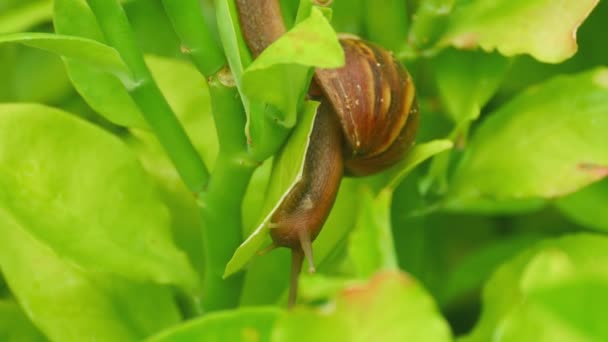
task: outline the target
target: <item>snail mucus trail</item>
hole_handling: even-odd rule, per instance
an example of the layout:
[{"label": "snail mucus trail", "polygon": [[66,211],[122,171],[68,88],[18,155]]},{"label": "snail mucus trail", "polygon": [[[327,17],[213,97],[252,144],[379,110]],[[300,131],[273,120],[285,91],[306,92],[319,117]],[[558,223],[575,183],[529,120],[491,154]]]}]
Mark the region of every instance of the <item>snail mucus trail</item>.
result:
[{"label": "snail mucus trail", "polygon": [[[389,52],[377,45],[350,36],[339,38],[345,54],[345,65],[337,69],[316,69],[308,97],[321,101],[312,129],[309,145],[305,155],[302,178],[289,192],[271,218],[270,231],[274,246],[291,248],[292,254],[292,264],[289,299],[289,307],[295,305],[298,279],[305,256],[312,272],[314,268],[311,244],[319,233],[332,208],[343,176],[364,176],[383,171],[403,158],[413,143],[418,126],[419,114],[415,98],[415,88],[410,76],[401,64]],[[241,27],[247,44],[255,58],[268,46],[282,35],[285,31],[278,0],[236,0]]]}]

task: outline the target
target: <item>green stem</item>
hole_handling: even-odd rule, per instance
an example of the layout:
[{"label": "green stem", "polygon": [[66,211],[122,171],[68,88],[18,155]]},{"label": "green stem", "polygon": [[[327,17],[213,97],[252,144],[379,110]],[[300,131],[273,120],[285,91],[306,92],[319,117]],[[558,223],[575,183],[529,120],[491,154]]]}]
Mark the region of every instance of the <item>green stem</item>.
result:
[{"label": "green stem", "polygon": [[206,268],[205,269],[202,301],[205,311],[219,310],[237,306],[244,278],[242,273],[227,279],[222,278],[225,266],[242,240],[242,228],[241,209],[242,201],[252,174],[258,164],[251,161],[246,153],[247,147],[244,131],[245,119],[244,110],[236,87],[223,84],[222,80],[230,80],[230,75],[225,70],[218,73],[218,77],[209,77],[209,89],[211,96],[215,123],[218,134],[220,146],[220,152],[209,185],[208,191],[200,196],[199,200],[203,217],[203,236]]},{"label": "green stem", "polygon": [[255,167],[255,165],[236,157],[228,157],[220,153],[207,192],[202,194],[199,199],[203,216],[205,261],[204,283],[202,300],[204,311],[211,311],[237,307],[244,278],[243,272],[226,279],[222,278],[225,266],[242,240],[241,227],[241,203],[248,184]]},{"label": "green stem", "polygon": [[187,53],[190,55],[194,63],[201,73],[208,77],[216,73],[226,64],[226,60],[218,43],[214,40],[209,28],[206,24],[202,14],[202,9],[198,0],[163,0],[163,4],[166,12]]},{"label": "green stem", "polygon": [[145,117],[149,125],[175,166],[182,179],[191,192],[198,193],[204,189],[209,179],[209,173],[200,156],[194,148],[186,133],[153,79],[150,72],[145,63],[142,52],[138,47],[127,17],[118,0],[86,0],[94,13],[107,41],[118,51],[131,72],[136,83],[134,87],[129,90],[131,95]]},{"label": "green stem", "polygon": [[207,191],[199,195],[203,223],[202,228],[205,258],[205,266],[202,301],[204,311],[211,311],[229,308],[237,306],[244,278],[243,273],[225,280],[222,278],[225,266],[242,240],[241,206],[243,198],[253,171],[257,165],[248,160],[245,131],[246,115],[232,74],[226,67],[226,60],[222,51],[212,38],[205,23],[197,0],[163,0],[165,8],[181,41],[191,52],[191,58],[201,73],[208,78],[212,109],[220,146],[220,151]]}]

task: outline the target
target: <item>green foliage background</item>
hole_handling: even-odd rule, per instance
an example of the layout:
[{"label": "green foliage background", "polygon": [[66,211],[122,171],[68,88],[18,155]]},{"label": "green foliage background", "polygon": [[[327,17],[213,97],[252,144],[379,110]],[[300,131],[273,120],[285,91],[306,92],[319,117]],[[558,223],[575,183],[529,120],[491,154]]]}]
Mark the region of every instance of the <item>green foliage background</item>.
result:
[{"label": "green foliage background", "polygon": [[[334,0],[330,10],[314,6],[310,0],[280,0],[289,32],[254,62],[244,46],[231,0],[125,0],[2,0],[0,8],[0,341],[192,341],[312,341],[608,341],[604,319],[608,314],[608,181],[608,58],[608,2],[593,0]],[[300,306],[285,311],[289,256],[283,249],[258,257],[256,253],[268,240],[267,218],[298,177],[317,103],[304,100],[313,67],[336,67],[344,63],[335,32],[353,33],[391,49],[413,76],[422,115],[417,144],[406,160],[383,174],[361,179],[344,179],[334,209],[314,247],[319,273],[300,278]]]}]

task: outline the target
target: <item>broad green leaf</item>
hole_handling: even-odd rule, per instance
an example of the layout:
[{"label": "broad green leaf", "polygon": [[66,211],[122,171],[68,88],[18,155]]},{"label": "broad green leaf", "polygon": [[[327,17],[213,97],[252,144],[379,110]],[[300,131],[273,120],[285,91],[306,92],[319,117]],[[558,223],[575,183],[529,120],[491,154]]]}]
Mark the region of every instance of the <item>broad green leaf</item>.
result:
[{"label": "broad green leaf", "polygon": [[103,71],[107,71],[120,77],[128,83],[130,72],[115,49],[111,47],[90,39],[73,36],[45,33],[15,33],[0,36],[0,43],[18,43],[52,52],[64,57],[74,59]]},{"label": "broad green leaf", "polygon": [[177,323],[179,316],[171,293],[168,289],[153,285],[137,285],[118,278],[89,272],[56,254],[54,250],[21,228],[21,223],[0,207],[0,220],[6,229],[0,242],[0,264],[13,293],[32,321],[52,340],[69,341],[96,340],[105,341],[129,341],[144,337],[159,329]]},{"label": "broad green leaf", "polygon": [[0,8],[0,34],[10,33],[14,33],[26,30],[49,19],[50,19],[52,11],[52,0],[39,0],[29,2],[23,1],[23,5],[4,11]]},{"label": "broad green leaf", "polygon": [[349,287],[343,290],[330,305],[318,310],[299,308],[289,312],[277,321],[272,338],[273,342],[294,341],[384,341],[388,342],[407,341],[451,341],[449,326],[440,315],[430,297],[416,282],[402,273],[394,272],[377,273],[368,283]]},{"label": "broad green leaf", "polygon": [[[133,155],[121,141],[105,131],[61,111],[39,105],[5,104],[0,106],[0,188],[0,206],[5,212],[4,217],[14,221],[10,229],[16,230],[80,267],[118,274],[130,279],[180,285],[191,290],[197,285],[196,275],[182,252],[175,247],[170,235],[168,210],[161,201],[155,187]],[[3,236],[8,227],[0,224]]]},{"label": "broad green leaf", "polygon": [[497,90],[509,66],[509,60],[497,53],[486,53],[479,51],[461,51],[453,49],[448,49],[433,59],[437,84],[440,96],[453,121],[459,125],[477,119],[482,109]]},{"label": "broad green leaf", "polygon": [[0,300],[0,340],[7,342],[41,342],[47,340],[26,316],[16,303],[10,300]]},{"label": "broad green leaf", "polygon": [[552,63],[558,63],[574,55],[577,51],[576,32],[579,26],[586,18],[597,4],[599,0],[568,0],[557,2],[550,0],[504,0],[492,1],[470,0],[460,0],[455,3],[453,10],[449,17],[446,29],[439,42],[439,46],[452,45],[458,48],[469,48],[478,46],[487,51],[497,50],[502,54],[508,56],[525,53],[543,62]]},{"label": "broad green leaf", "polygon": [[[78,92],[93,109],[108,120],[120,126],[146,128],[147,126],[143,116],[119,79],[113,75],[102,71],[73,59],[64,59],[69,76],[74,86]],[[94,15],[84,0],[55,0],[53,21],[56,32],[61,34],[84,37],[103,43],[104,39]]]},{"label": "broad green leaf", "polygon": [[[341,67],[344,63],[344,53],[332,28],[319,9],[313,7],[310,17],[302,21],[266,49],[260,55],[245,71],[243,75],[243,91],[251,101],[258,101],[275,107],[278,111],[278,118],[285,127],[293,127],[296,121],[296,117],[308,88],[311,75],[312,67],[329,68]],[[255,125],[260,118],[250,117],[249,126]],[[255,142],[258,138],[251,134],[251,139]]]},{"label": "broad green leaf", "polygon": [[318,105],[316,102],[307,102],[306,107],[299,122],[286,145],[276,159],[273,168],[271,177],[272,181],[265,200],[264,213],[262,220],[251,234],[239,247],[236,251],[226,267],[224,276],[228,276],[240,270],[253,257],[263,244],[263,243],[269,239],[268,232],[270,228],[268,226],[269,221],[282,200],[302,177],[303,163],[311,132]]},{"label": "broad green leaf", "polygon": [[608,238],[600,235],[579,234],[545,241],[526,251],[500,267],[484,288],[483,298],[484,304],[480,321],[471,334],[461,340],[464,342],[483,341],[572,341],[607,340],[608,334],[604,319],[608,313],[608,271],[605,266],[608,261]]},{"label": "broad green leaf", "polygon": [[392,191],[389,189],[383,189],[375,199],[372,191],[368,188],[363,188],[359,195],[361,201],[356,226],[349,238],[349,244],[348,249],[355,273],[358,277],[367,278],[380,271],[393,271],[398,269],[397,261],[391,229],[390,214],[390,207],[392,199]]},{"label": "broad green leaf", "polygon": [[201,341],[229,341],[234,342],[269,341],[275,320],[282,314],[282,311],[276,308],[267,308],[260,307],[256,308],[245,308],[237,310],[212,313],[169,329],[158,334],[147,340],[149,342],[178,342]]},{"label": "broad green leaf", "polygon": [[61,103],[73,93],[70,81],[65,71],[64,65],[59,57],[52,53],[15,44],[4,45],[0,48],[14,48],[14,62],[6,65],[7,72],[2,74],[3,83],[9,88],[9,96],[5,102]]},{"label": "broad green leaf", "polygon": [[569,218],[585,227],[596,229],[602,231],[608,231],[608,213],[605,209],[608,204],[608,180],[604,180],[590,185],[574,193],[556,200],[555,205]]},{"label": "broad green leaf", "polygon": [[601,68],[579,74],[559,77],[529,89],[491,115],[477,130],[453,178],[450,190],[444,204],[446,208],[463,210],[492,200],[512,202],[526,201],[563,196],[605,177],[608,163],[608,151],[604,148],[608,143],[608,137],[605,133],[608,128],[608,69]]},{"label": "broad green leaf", "polygon": [[180,318],[170,290],[155,285],[135,284],[107,274],[97,274],[92,271],[88,271],[57,253],[55,249],[40,240],[22,227],[21,218],[16,218],[4,208],[0,208],[0,220],[3,238],[0,242],[0,266],[13,293],[29,317],[48,338],[59,341],[79,341],[88,340],[111,341],[125,341],[138,340],[158,330],[176,323]]}]

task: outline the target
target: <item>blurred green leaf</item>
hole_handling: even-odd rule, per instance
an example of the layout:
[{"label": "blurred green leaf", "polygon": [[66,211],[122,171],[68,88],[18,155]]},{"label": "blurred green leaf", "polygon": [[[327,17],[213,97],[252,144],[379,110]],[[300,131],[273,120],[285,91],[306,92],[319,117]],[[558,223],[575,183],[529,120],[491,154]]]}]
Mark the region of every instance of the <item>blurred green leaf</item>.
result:
[{"label": "blurred green leaf", "polygon": [[408,42],[414,49],[420,50],[428,47],[435,43],[440,37],[447,25],[452,8],[456,0],[420,0],[415,14],[412,21],[412,26],[409,33]]},{"label": "blurred green leaf", "polygon": [[190,290],[197,286],[196,274],[181,251],[175,247],[170,235],[168,210],[160,200],[155,187],[133,155],[120,141],[108,133],[61,111],[39,105],[5,104],[0,107],[0,188],[4,189],[0,195],[0,207],[4,210],[3,219],[10,222],[8,227],[0,225],[4,235],[9,234],[8,229],[20,239],[13,244],[18,248],[21,239],[28,238],[37,243],[36,248],[47,248],[75,265],[121,275],[130,279],[180,285]]},{"label": "blurred green leaf", "polygon": [[597,4],[599,0],[568,0],[562,1],[558,4],[551,0],[506,0],[492,1],[470,0],[456,1],[444,33],[439,42],[439,46],[452,45],[459,48],[470,48],[479,46],[488,52],[496,49],[502,54],[508,56],[525,53],[531,55],[542,62],[553,63],[559,63],[575,54],[577,49],[576,30]]},{"label": "blurred green leaf", "polygon": [[583,23],[577,33],[577,39],[579,47],[577,52],[573,57],[562,63],[558,64],[548,64],[542,63],[527,55],[522,55],[515,58],[498,94],[498,100],[503,101],[507,100],[518,92],[533,84],[539,83],[547,79],[552,77],[556,74],[581,72],[597,66],[605,66],[608,59],[608,45],[604,44],[605,39],[603,33],[608,30],[608,23],[605,19],[608,15],[608,2],[604,1],[600,1],[597,6]]},{"label": "blurred green leaf", "polygon": [[394,190],[400,183],[414,168],[428,159],[440,153],[452,148],[453,144],[450,140],[439,140],[439,139],[428,142],[414,145],[402,161],[388,171],[388,176],[389,180],[386,186],[391,189]]},{"label": "blurred green leaf", "polygon": [[0,7],[0,34],[10,33],[14,33],[26,30],[34,26],[50,19],[52,12],[52,0],[40,0],[36,1],[22,1],[21,6],[15,7],[4,11]]},{"label": "blurred green leaf", "polygon": [[115,49],[111,47],[90,39],[73,36],[45,33],[15,33],[0,36],[0,43],[18,43],[52,52],[64,57],[74,59],[93,66],[98,69],[112,73],[126,80],[130,77],[130,72]]},{"label": "blurred green leaf", "polygon": [[407,2],[402,0],[367,0],[365,3],[365,19],[366,37],[372,41],[376,42],[391,51],[395,51],[405,45],[408,29],[408,19]]},{"label": "blurred green leaf", "polygon": [[228,276],[240,270],[255,254],[260,248],[264,242],[269,240],[268,230],[269,230],[268,224],[274,212],[278,207],[283,199],[301,178],[306,149],[309,143],[310,134],[319,103],[308,101],[301,119],[286,145],[277,157],[274,164],[271,177],[272,181],[265,199],[264,213],[263,218],[255,230],[239,247],[236,251],[226,267],[224,276]]},{"label": "blurred green leaf", "polygon": [[334,26],[337,32],[346,32],[358,35],[364,35],[364,18],[367,0],[334,0],[332,4],[333,13],[332,16],[332,26]]},{"label": "blurred green leaf", "polygon": [[447,197],[444,204],[446,208],[462,210],[490,200],[523,201],[563,196],[604,177],[608,163],[608,152],[602,147],[608,145],[608,137],[605,133],[608,124],[608,69],[601,68],[592,71],[570,76],[561,76],[526,91],[491,115],[477,130],[455,174]]},{"label": "blurred green leaf", "polygon": [[267,308],[259,307],[248,309],[248,308],[231,311],[212,313],[202,317],[171,328],[156,335],[145,341],[152,342],[178,342],[201,341],[227,341],[236,342],[269,341],[275,320],[279,317],[282,311],[276,308]]},{"label": "blurred green leaf", "polygon": [[[120,126],[146,128],[147,126],[143,116],[129,95],[123,84],[113,75],[102,71],[73,59],[65,59],[66,67],[70,78],[77,91],[94,110],[112,122]],[[57,33],[83,37],[103,43],[104,39],[93,13],[84,0],[54,0],[54,26]]]},{"label": "blurred green leaf", "polygon": [[69,341],[95,340],[122,341],[136,340],[146,336],[157,330],[174,324],[180,319],[170,291],[155,285],[134,284],[115,277],[90,273],[58,254],[51,248],[23,229],[20,222],[3,208],[0,208],[0,220],[4,229],[3,238],[0,242],[0,265],[15,296],[25,309],[30,319],[52,340]]},{"label": "blurred green leaf", "polygon": [[509,66],[509,60],[497,53],[485,53],[481,51],[461,51],[453,49],[447,49],[433,59],[437,84],[440,96],[453,121],[458,125],[477,119],[482,109],[498,88]]},{"label": "blurred green leaf", "polygon": [[146,54],[176,58],[183,56],[181,49],[180,42],[166,13],[161,1],[157,0],[132,0],[130,1],[122,1],[124,10],[127,15],[135,36],[136,41],[141,50]]},{"label": "blurred green leaf", "polygon": [[556,200],[555,205],[569,218],[585,227],[596,229],[602,231],[608,231],[608,213],[605,209],[608,204],[608,180],[602,180],[586,187],[574,193]]},{"label": "blurred green leaf", "polygon": [[498,237],[494,240],[487,242],[478,248],[471,251],[469,255],[465,256],[447,275],[444,284],[439,293],[439,302],[443,305],[453,304],[453,301],[464,295],[469,291],[477,290],[487,281],[497,267],[524,249],[541,239],[542,235],[535,233],[528,233],[502,237]]},{"label": "blurred green leaf", "polygon": [[317,310],[298,308],[286,314],[277,321],[272,338],[272,342],[293,341],[387,341],[451,341],[449,328],[439,314],[431,299],[419,285],[403,274],[395,272],[378,273],[369,283],[350,287],[343,290],[331,305]]},{"label": "blurred green leaf", "polygon": [[480,321],[472,333],[460,341],[466,342],[494,340],[499,341],[600,341],[608,338],[608,330],[603,320],[608,313],[608,272],[604,266],[608,260],[608,256],[605,252],[608,248],[608,238],[599,235],[579,234],[542,242],[501,266],[486,285],[483,293],[484,307]]},{"label": "blurred green leaf", "polygon": [[355,273],[358,277],[367,278],[380,271],[392,271],[398,269],[397,261],[391,229],[390,214],[390,207],[392,199],[392,191],[388,189],[381,191],[375,199],[370,188],[364,188],[359,192],[360,202],[360,206],[356,226],[349,238],[349,244],[348,249]]},{"label": "blurred green leaf", "polygon": [[[70,81],[67,75],[63,64],[61,60],[57,55],[43,50],[30,48],[24,46],[14,45],[15,50],[14,53],[15,62],[6,66],[11,69],[5,74],[6,78],[2,82],[6,82],[6,86],[11,88],[11,95],[6,102],[34,102],[52,105],[60,104],[73,93]],[[3,47],[12,47],[7,45]]]},{"label": "blurred green leaf", "polygon": [[0,340],[7,342],[38,342],[47,341],[47,340],[22,311],[16,303],[10,300],[0,300]]}]

